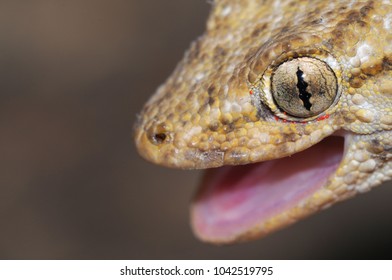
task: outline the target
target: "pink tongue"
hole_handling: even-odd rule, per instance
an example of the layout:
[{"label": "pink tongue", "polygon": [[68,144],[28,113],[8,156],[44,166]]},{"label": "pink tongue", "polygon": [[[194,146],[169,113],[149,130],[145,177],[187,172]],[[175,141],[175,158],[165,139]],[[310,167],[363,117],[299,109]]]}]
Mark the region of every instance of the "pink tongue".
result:
[{"label": "pink tongue", "polygon": [[256,225],[260,225],[269,218],[293,207],[319,189],[325,184],[329,177],[337,168],[342,158],[343,150],[343,138],[337,137],[329,137],[320,143],[304,151],[290,157],[259,163],[241,166],[229,166],[207,170],[202,187],[195,200],[192,209],[193,227],[197,235],[206,240],[226,240],[245,233]]}]

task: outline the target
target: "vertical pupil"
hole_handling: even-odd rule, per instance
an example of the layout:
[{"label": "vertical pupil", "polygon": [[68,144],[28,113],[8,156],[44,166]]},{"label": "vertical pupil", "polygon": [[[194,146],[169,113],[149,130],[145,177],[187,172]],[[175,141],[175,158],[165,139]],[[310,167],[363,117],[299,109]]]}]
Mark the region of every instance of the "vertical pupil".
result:
[{"label": "vertical pupil", "polygon": [[312,105],[310,102],[310,100],[311,94],[306,91],[307,87],[308,87],[308,83],[304,81],[303,74],[304,74],[298,66],[296,74],[297,78],[297,87],[299,91],[299,97],[302,101],[306,110],[310,111],[310,109]]}]

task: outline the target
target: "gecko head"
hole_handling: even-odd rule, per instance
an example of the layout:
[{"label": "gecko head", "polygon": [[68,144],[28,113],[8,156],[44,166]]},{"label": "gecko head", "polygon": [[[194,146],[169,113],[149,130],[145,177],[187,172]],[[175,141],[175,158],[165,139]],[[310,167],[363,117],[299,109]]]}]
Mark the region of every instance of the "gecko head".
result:
[{"label": "gecko head", "polygon": [[392,115],[390,110],[392,86],[390,78],[392,68],[390,22],[379,15],[392,14],[391,6],[369,2],[349,4],[339,3],[332,7],[325,1],[312,1],[307,4],[295,5],[295,1],[283,1],[278,8],[267,1],[215,1],[205,34],[193,43],[173,73],[145,105],[135,126],[135,140],[140,154],[152,162],[170,167],[192,169],[209,168],[193,201],[191,211],[193,229],[198,237],[208,242],[225,243],[256,238],[288,225],[317,211],[372,187],[391,177],[390,171]]}]

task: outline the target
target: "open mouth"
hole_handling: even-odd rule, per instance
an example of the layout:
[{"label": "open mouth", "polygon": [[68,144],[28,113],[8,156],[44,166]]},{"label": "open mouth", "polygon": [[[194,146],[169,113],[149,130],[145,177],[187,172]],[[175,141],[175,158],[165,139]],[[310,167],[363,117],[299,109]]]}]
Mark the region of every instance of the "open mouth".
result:
[{"label": "open mouth", "polygon": [[201,186],[194,200],[191,211],[193,230],[202,240],[225,243],[241,237],[247,234],[255,228],[261,227],[272,218],[299,205],[317,191],[328,185],[328,180],[337,169],[342,159],[344,151],[344,137],[332,136],[306,150],[288,157],[259,163],[240,166],[228,166],[207,170]]}]

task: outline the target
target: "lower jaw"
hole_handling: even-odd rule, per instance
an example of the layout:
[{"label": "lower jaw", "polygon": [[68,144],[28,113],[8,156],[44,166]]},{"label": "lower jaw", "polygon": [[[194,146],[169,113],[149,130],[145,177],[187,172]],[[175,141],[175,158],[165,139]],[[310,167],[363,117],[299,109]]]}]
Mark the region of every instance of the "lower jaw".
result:
[{"label": "lower jaw", "polygon": [[281,214],[299,205],[316,192],[326,186],[330,177],[334,174],[342,159],[344,150],[344,137],[330,136],[319,143],[306,150],[289,157],[258,163],[240,166],[228,166],[207,170],[200,188],[194,200],[191,211],[192,221],[192,226],[196,235],[203,240],[222,243],[229,242],[256,230],[261,232],[266,222]]}]

